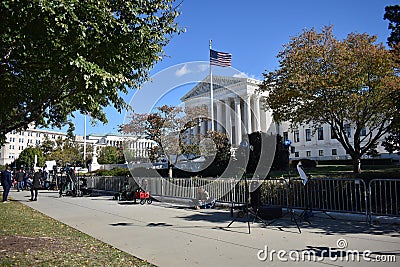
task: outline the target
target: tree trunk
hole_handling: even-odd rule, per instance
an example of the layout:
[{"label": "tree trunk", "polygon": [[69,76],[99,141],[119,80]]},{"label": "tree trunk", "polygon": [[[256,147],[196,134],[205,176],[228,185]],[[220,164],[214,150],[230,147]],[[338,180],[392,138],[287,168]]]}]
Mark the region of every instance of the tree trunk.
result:
[{"label": "tree trunk", "polygon": [[354,157],[354,155],[352,159],[353,167],[353,172],[354,174],[358,174],[361,173],[361,158],[358,156]]}]

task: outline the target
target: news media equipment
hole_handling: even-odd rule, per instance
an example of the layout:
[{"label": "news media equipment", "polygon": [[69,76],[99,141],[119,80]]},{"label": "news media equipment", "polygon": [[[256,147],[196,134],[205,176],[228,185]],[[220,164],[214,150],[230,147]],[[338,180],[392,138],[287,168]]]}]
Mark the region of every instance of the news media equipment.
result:
[{"label": "news media equipment", "polygon": [[[285,140],[283,144],[284,148],[286,148],[288,153],[288,188],[287,186],[288,194],[288,201],[289,201],[287,209],[288,214],[290,215],[291,221],[295,223],[300,234],[301,232],[301,230],[292,207],[293,207],[293,189],[291,184],[290,162],[289,158],[290,152],[289,150],[292,143],[292,141],[287,139],[288,140]],[[268,223],[267,226],[269,226],[276,222],[279,219],[275,219]],[[281,219],[283,217],[282,215]]]},{"label": "news media equipment", "polygon": [[[250,216],[253,216],[253,223],[256,219],[262,222],[266,225],[267,224],[263,219],[258,216],[257,211],[256,209],[255,211],[251,204],[251,200],[248,183],[246,175],[244,175],[244,180],[243,178],[245,189],[245,203],[241,210],[238,211],[237,215],[233,219],[228,225],[226,228],[228,228],[235,222],[239,219],[244,217],[245,215],[246,217],[248,227],[248,231],[249,235],[251,233],[250,222]],[[232,215],[232,211],[231,209],[231,213]]]}]

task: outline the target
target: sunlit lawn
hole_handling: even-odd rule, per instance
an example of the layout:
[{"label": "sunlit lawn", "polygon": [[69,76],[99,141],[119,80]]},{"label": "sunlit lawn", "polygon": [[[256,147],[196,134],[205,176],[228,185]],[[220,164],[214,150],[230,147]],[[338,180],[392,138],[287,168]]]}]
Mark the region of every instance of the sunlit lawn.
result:
[{"label": "sunlit lawn", "polygon": [[16,201],[12,201],[8,203],[0,203],[0,245],[0,265],[3,266],[152,266],[152,265],[135,257],[78,231],[68,226],[42,214]]},{"label": "sunlit lawn", "polygon": [[[354,178],[352,167],[351,165],[320,165],[315,168],[306,168],[306,172],[314,177],[344,178]],[[362,166],[362,170],[361,174],[356,175],[357,178],[362,178],[368,180],[376,178],[385,178],[400,179],[400,166],[371,165]],[[289,171],[274,171],[270,173],[272,177],[278,177],[283,176],[287,177],[289,175]],[[298,172],[295,168],[291,168],[290,172],[290,176],[294,177],[298,176]]]}]

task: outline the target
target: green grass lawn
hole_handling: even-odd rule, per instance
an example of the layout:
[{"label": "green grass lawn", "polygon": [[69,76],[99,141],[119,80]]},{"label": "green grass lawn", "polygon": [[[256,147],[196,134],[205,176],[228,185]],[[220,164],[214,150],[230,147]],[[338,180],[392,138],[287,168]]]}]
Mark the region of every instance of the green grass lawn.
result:
[{"label": "green grass lawn", "polygon": [[[315,168],[306,168],[306,172],[316,178],[322,177],[333,178],[354,178],[353,170],[351,165],[319,165]],[[400,166],[371,165],[362,166],[362,172],[356,175],[357,178],[361,178],[366,180],[370,180],[375,178],[392,179],[400,179]],[[275,177],[288,176],[288,171],[273,171],[270,176]],[[290,173],[291,177],[297,177],[298,173],[296,168],[291,168]]]},{"label": "green grass lawn", "polygon": [[154,266],[147,262],[130,255],[74,229],[24,205],[16,201],[12,201],[8,203],[0,203],[0,245],[0,265],[3,266]]}]

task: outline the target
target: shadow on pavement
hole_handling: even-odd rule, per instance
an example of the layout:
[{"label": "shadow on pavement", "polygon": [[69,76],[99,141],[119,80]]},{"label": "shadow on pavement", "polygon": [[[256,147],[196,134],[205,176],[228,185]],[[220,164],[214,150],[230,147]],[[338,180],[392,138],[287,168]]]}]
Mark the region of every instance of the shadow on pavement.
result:
[{"label": "shadow on pavement", "polygon": [[[348,221],[350,220],[324,218],[320,217],[312,217],[310,219],[311,225],[304,221],[298,221],[301,230],[306,230],[311,233],[327,235],[344,234],[357,234],[361,233],[379,236],[379,235],[383,235],[398,238],[400,238],[400,225],[392,224],[370,225],[365,222],[359,221]],[[206,221],[214,223],[221,223],[221,228],[225,228],[223,224],[231,222],[234,218],[230,216],[230,211],[214,210],[203,210],[199,212],[194,212],[189,215],[176,217],[189,221]],[[274,221],[265,221],[266,224],[257,220],[253,224],[253,217],[250,216],[250,223],[251,227],[258,227],[270,229],[277,229],[281,231],[292,232],[297,232],[297,228],[295,222],[292,222],[290,216],[286,215],[281,218]],[[246,216],[243,218],[237,219],[234,224],[246,224],[247,220]]]}]

